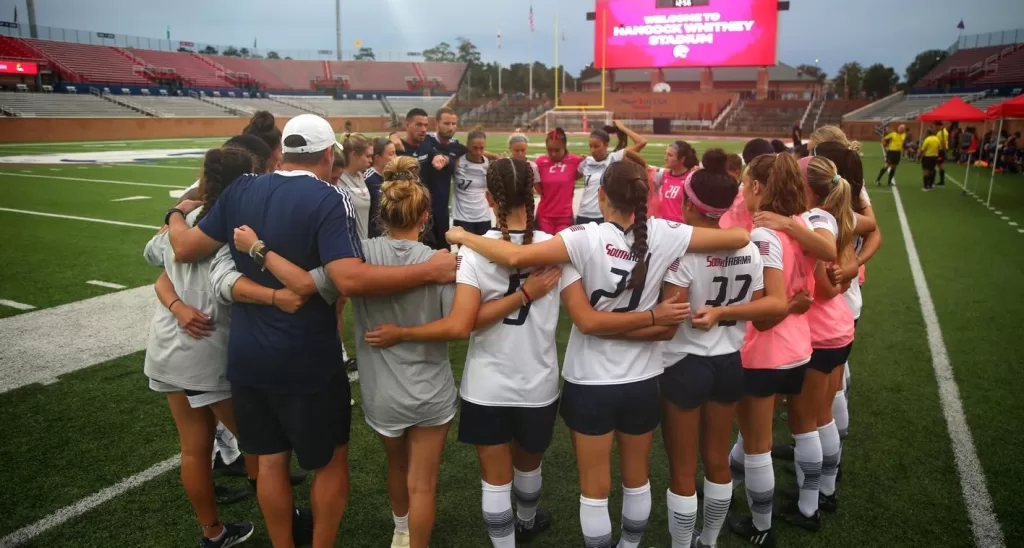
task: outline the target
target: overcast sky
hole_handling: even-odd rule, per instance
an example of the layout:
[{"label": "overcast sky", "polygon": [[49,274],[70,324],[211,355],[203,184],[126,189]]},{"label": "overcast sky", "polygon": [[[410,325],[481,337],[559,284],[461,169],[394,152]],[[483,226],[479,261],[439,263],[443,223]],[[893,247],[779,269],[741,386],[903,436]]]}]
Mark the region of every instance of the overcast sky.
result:
[{"label": "overcast sky", "polygon": [[[357,39],[374,48],[379,59],[397,58],[410,51],[420,51],[443,41],[454,43],[455,36],[465,36],[480,48],[484,61],[523,62],[531,58],[531,44],[536,59],[551,65],[554,59],[554,20],[557,16],[567,39],[559,58],[574,73],[593,60],[593,23],[585,21],[585,13],[594,9],[594,0],[538,0],[533,4],[536,32],[531,36],[528,19],[530,0],[342,0],[343,48],[351,53]],[[816,62],[832,76],[844,62],[857,60],[866,66],[879,61],[894,68],[902,76],[911,59],[923,49],[949,47],[957,38],[956,24],[963,18],[966,28],[964,35],[1024,28],[1024,11],[1019,0],[792,0],[791,12],[781,13],[778,60],[793,65]],[[310,49],[335,49],[334,0],[35,0],[38,25],[163,38],[169,25],[172,39],[249,47],[258,38],[259,50]],[[0,20],[11,20],[16,5],[21,23],[26,22],[25,0],[0,0]],[[499,26],[503,37],[503,50],[498,51],[497,36]]]}]

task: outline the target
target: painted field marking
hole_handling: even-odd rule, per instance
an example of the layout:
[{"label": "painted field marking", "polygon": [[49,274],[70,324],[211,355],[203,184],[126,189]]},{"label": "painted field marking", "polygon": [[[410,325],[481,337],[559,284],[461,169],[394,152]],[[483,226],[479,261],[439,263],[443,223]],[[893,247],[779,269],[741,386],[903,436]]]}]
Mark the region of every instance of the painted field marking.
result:
[{"label": "painted field marking", "polygon": [[129,196],[122,198],[112,199],[111,202],[120,202],[140,200],[150,199],[150,196]]},{"label": "painted field marking", "polygon": [[126,286],[119,284],[108,282],[96,280],[90,280],[84,283],[101,287],[119,290],[127,288]]},{"label": "painted field marking", "polygon": [[[983,198],[977,195],[972,191],[965,188],[962,183],[952,176],[947,175],[946,177],[966,191],[965,193],[976,198],[979,204],[985,205],[985,201]],[[1003,215],[1002,211],[997,210],[993,207],[986,205],[985,207],[1001,218],[999,219],[1007,222],[1009,226],[1014,227],[1018,226],[1018,223],[1011,221],[1009,216]],[[1024,233],[1024,230],[1018,230],[1019,233]]]},{"label": "painted field marking", "polygon": [[129,491],[139,487],[161,475],[178,467],[180,463],[180,453],[141,472],[103,489],[55,512],[44,518],[32,524],[17,530],[0,539],[0,547],[14,547],[19,546],[47,531],[79,516],[100,505]]},{"label": "painted field marking", "polygon": [[157,168],[168,169],[189,170],[194,172],[200,169],[199,164],[194,167],[169,165],[155,164],[137,162],[133,163],[126,163],[112,164],[116,167],[130,167]]},{"label": "painted field marking", "polygon": [[58,214],[0,207],[0,211],[5,212],[31,215],[55,218],[90,222],[147,229],[156,230],[160,229],[160,226],[148,225],[109,220]]},{"label": "painted field marking", "polygon": [[36,309],[34,306],[14,301],[4,299],[0,299],[0,305],[24,311]]},{"label": "painted field marking", "polygon": [[5,172],[0,172],[0,175],[9,175],[20,178],[36,178],[52,180],[60,180],[86,182],[104,184],[109,184],[163,188],[177,189],[184,188],[180,185],[170,185],[111,180],[104,180],[73,177],[67,177],[43,175],[34,175]]},{"label": "painted field marking", "polygon": [[217,142],[222,143],[231,136],[225,136],[216,138],[170,138],[135,140],[118,140],[96,141],[73,141],[41,143],[37,142],[33,143],[8,143],[0,144],[0,149],[5,148],[36,147],[71,146],[84,147],[82,148],[114,145],[118,146],[125,145],[141,145],[147,143],[176,142]]},{"label": "painted field marking", "polygon": [[1004,548],[1005,543],[1002,531],[993,509],[993,503],[985,481],[985,477],[964,412],[963,405],[940,327],[938,318],[898,189],[894,188],[893,195],[910,267],[922,314],[926,327],[929,347],[941,404],[951,442],[976,547]]}]

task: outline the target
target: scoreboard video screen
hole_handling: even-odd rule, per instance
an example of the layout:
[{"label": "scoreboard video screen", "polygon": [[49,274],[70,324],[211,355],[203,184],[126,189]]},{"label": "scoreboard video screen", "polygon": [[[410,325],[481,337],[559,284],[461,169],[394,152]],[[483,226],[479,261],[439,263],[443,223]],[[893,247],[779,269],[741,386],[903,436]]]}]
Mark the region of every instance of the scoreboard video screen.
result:
[{"label": "scoreboard video screen", "polygon": [[778,26],[778,0],[603,0],[596,4],[595,65],[599,68],[663,68],[753,66],[770,66],[776,64],[776,45]]}]

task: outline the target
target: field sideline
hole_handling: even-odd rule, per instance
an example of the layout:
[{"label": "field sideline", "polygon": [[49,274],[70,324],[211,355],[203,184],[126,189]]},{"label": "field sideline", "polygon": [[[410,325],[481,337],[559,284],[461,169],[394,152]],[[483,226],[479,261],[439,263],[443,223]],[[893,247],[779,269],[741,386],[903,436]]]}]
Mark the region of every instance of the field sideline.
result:
[{"label": "field sideline", "polygon": [[[146,546],[178,546],[195,543],[198,530],[174,469],[178,441],[164,400],[146,387],[141,354],[155,300],[150,286],[160,272],[144,263],[140,253],[172,201],[169,194],[195,180],[200,159],[176,157],[136,164],[0,163],[0,227],[4,260],[0,282],[0,473],[0,546],[101,546],[113,543]],[[1024,504],[1015,491],[1024,481],[1024,466],[1015,443],[1024,406],[1020,399],[1024,350],[1016,311],[1024,296],[1019,274],[1024,271],[1024,187],[1020,176],[997,175],[990,209],[984,205],[989,176],[972,169],[968,195],[960,196],[965,168],[948,163],[947,187],[922,194],[918,164],[904,161],[897,174],[898,192],[868,184],[885,243],[868,267],[864,309],[851,362],[851,435],[844,449],[839,513],[827,516],[824,529],[815,536],[779,523],[775,529],[780,546],[1024,546]],[[352,492],[338,546],[387,546],[392,524],[384,486],[383,450],[355,407],[351,452]],[[457,443],[453,425],[442,467],[433,547],[487,547],[479,509],[479,482],[474,450]],[[561,423],[545,463],[543,506],[553,512],[554,528],[532,544],[538,547],[578,546],[578,488],[571,442]],[[0,144],[0,156],[201,149],[221,143],[219,139]],[[669,546],[664,493],[667,486],[666,456],[658,438],[652,456],[653,512],[643,546]],[[247,546],[270,546],[254,499],[221,508],[224,520],[252,519],[258,530]],[[872,181],[882,162],[878,146],[865,144],[865,172]],[[661,165],[667,139],[653,139],[644,154],[651,164]],[[737,152],[743,141],[691,141],[700,152],[715,145]],[[455,377],[461,377],[465,343],[450,346]],[[777,493],[795,485],[792,473],[776,465]],[[613,488],[610,511],[617,525],[621,495]],[[570,322],[563,316],[557,336],[563,352]],[[569,136],[572,151],[585,154],[584,137]],[[718,546],[731,548],[743,545],[725,532]],[[504,150],[504,135],[492,135],[490,150]],[[777,440],[790,439],[782,420],[776,424]],[[532,136],[532,152],[541,153],[540,136]],[[746,511],[741,491],[736,491],[737,508]],[[305,501],[309,489],[299,487],[296,499]]]}]

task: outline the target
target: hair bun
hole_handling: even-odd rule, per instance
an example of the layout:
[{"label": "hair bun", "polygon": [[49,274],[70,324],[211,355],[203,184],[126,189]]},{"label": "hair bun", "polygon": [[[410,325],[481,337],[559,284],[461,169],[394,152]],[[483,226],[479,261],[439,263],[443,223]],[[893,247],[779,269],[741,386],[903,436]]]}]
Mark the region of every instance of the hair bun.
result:
[{"label": "hair bun", "polygon": [[250,122],[250,126],[254,129],[261,131],[265,131],[271,128],[275,127],[275,118],[273,114],[267,111],[257,111],[253,116]]},{"label": "hair bun", "polygon": [[702,164],[705,171],[718,174],[727,175],[727,169],[728,155],[722,148],[713,148],[706,150],[702,157]]}]

